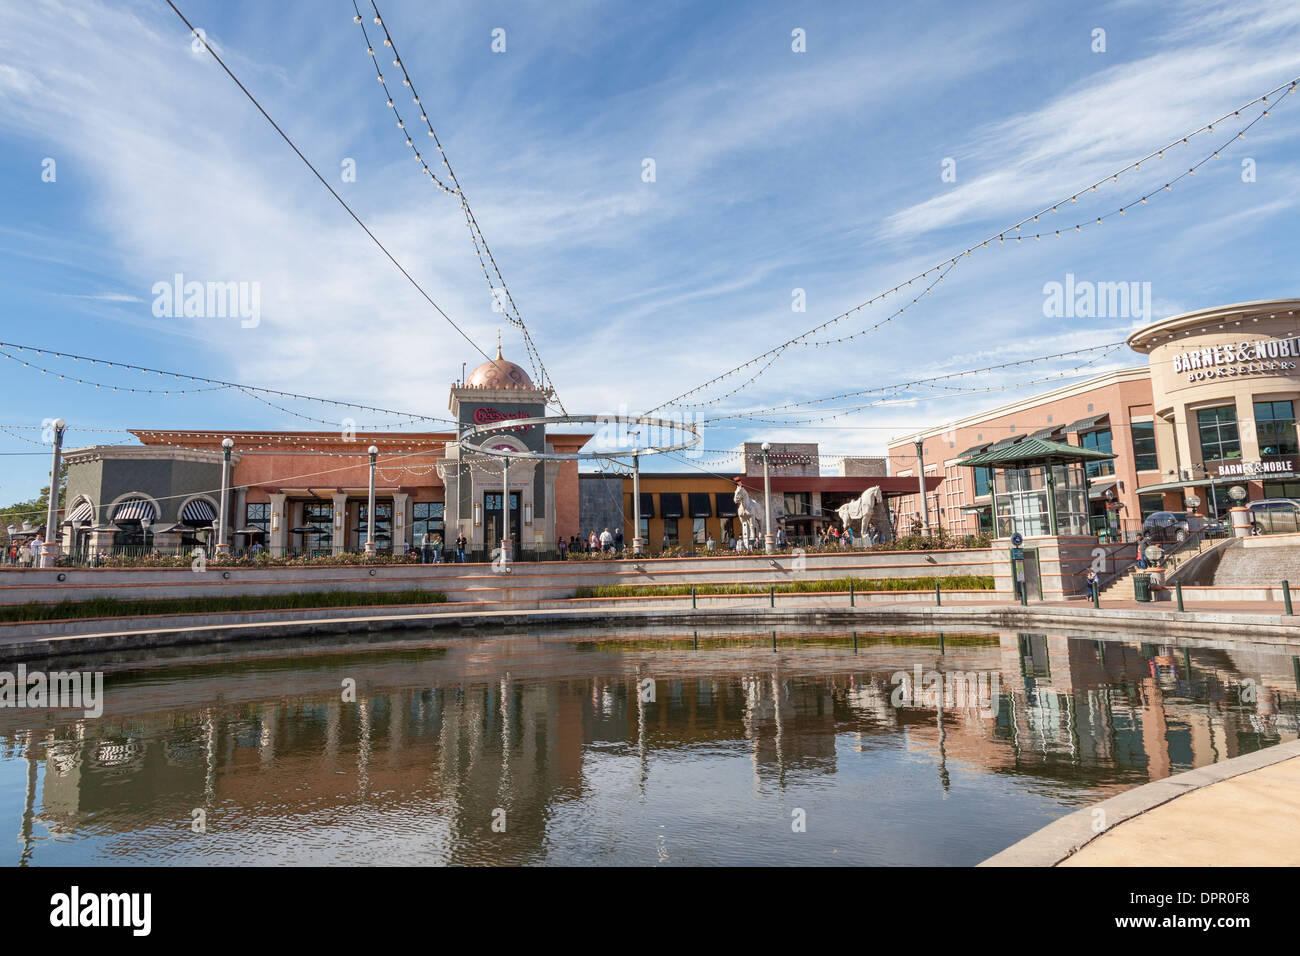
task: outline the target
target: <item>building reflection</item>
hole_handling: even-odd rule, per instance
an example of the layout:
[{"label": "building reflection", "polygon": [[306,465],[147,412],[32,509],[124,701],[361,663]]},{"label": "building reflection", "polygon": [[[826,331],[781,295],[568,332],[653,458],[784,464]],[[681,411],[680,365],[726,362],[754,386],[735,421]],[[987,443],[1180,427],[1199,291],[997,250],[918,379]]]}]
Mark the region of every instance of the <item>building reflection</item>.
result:
[{"label": "building reflection", "polygon": [[[529,862],[547,857],[558,808],[605,790],[631,802],[644,797],[665,761],[744,760],[754,791],[770,791],[830,778],[880,748],[931,760],[935,786],[947,790],[956,772],[1012,775],[1036,786],[1081,788],[1099,798],[1113,791],[1251,751],[1298,735],[1300,662],[1285,653],[1232,646],[1175,647],[1020,633],[974,635],[852,636],[781,638],[777,650],[761,635],[644,639],[474,640],[415,651],[344,654],[250,669],[190,662],[181,671],[109,673],[106,716],[92,722],[43,711],[37,720],[7,711],[0,718],[0,759],[22,767],[25,793],[18,831],[21,863],[40,862],[40,837],[114,836],[126,861],[186,834],[195,808],[207,810],[210,827],[256,829],[264,820],[409,832],[434,861],[483,863]],[[997,676],[997,695],[983,702],[946,695],[896,701],[897,673]],[[337,688],[349,677],[356,681],[357,699],[345,701]]]}]

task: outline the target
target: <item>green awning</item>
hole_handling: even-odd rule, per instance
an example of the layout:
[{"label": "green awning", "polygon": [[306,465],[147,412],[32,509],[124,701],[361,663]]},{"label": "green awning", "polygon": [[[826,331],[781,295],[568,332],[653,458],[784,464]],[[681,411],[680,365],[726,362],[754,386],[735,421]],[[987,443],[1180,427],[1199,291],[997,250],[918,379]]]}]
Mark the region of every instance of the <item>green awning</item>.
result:
[{"label": "green awning", "polygon": [[1116,459],[1116,454],[1030,437],[1018,442],[1013,445],[997,446],[984,453],[959,461],[957,465],[968,467],[991,467],[995,466],[1010,467],[1021,464],[1041,463],[1090,462]]}]

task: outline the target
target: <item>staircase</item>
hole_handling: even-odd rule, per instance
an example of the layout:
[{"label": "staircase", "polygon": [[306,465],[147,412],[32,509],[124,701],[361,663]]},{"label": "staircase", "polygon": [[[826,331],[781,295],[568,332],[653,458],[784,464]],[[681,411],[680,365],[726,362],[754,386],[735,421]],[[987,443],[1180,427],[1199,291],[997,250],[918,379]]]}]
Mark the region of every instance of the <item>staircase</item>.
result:
[{"label": "staircase", "polygon": [[[1215,572],[1213,582],[1214,586],[1227,586],[1256,587],[1267,584],[1275,584],[1285,579],[1291,582],[1300,583],[1300,548],[1293,544],[1275,546],[1237,548],[1225,553]],[[1254,539],[1253,544],[1261,539]]]},{"label": "staircase", "polygon": [[[1103,586],[1100,592],[1102,597],[1132,597],[1133,592],[1132,578],[1138,573],[1144,572],[1133,559],[1128,567]],[[1178,565],[1205,551],[1224,540],[1221,536],[1213,538],[1200,538],[1185,544],[1177,550],[1175,557]],[[1298,570],[1296,579],[1300,582],[1300,570]],[[1172,570],[1172,565],[1166,565],[1167,570]],[[1216,578],[1215,584],[1220,583]]]}]

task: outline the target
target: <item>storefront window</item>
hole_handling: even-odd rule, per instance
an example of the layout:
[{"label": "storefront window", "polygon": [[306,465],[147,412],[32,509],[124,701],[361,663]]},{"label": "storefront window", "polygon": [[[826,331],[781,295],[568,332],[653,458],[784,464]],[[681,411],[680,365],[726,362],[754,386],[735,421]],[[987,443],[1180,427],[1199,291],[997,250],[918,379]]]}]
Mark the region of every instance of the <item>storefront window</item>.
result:
[{"label": "storefront window", "polygon": [[810,513],[811,507],[811,492],[798,492],[790,493],[786,492],[784,496],[784,514],[789,515],[806,515]]},{"label": "storefront window", "polygon": [[640,518],[640,524],[639,537],[644,541],[648,542],[649,536],[649,518],[643,514]]},{"label": "storefront window", "polygon": [[[1108,453],[1112,451],[1112,434],[1109,428],[1081,434],[1081,446],[1087,449],[1100,451]],[[1086,473],[1089,478],[1113,474],[1113,461],[1102,461],[1090,462],[1086,463]]]},{"label": "storefront window", "polygon": [[[392,527],[392,502],[376,502],[375,509],[376,515],[374,540],[378,551],[392,551],[391,531]],[[367,504],[361,504],[358,508],[358,520],[355,532],[355,550],[363,550],[369,533],[367,522]]]},{"label": "storefront window", "polygon": [[1263,497],[1268,498],[1287,498],[1300,499],[1300,481],[1280,481],[1276,482],[1263,482]]},{"label": "storefront window", "polygon": [[664,547],[675,547],[679,542],[679,522],[677,518],[666,518],[663,520],[664,530]]},{"label": "storefront window", "polygon": [[976,467],[972,469],[974,473],[974,481],[975,497],[981,497],[989,494],[992,487],[992,469],[983,467]]},{"label": "storefront window", "polygon": [[312,528],[314,533],[300,534],[300,545],[305,551],[329,549],[332,544],[333,522],[333,506],[329,503],[308,503],[303,504],[303,527]]},{"label": "storefront window", "polygon": [[426,531],[441,538],[444,534],[444,502],[416,502],[413,506],[413,518],[412,533],[415,544],[419,546]]},{"label": "storefront window", "polygon": [[1157,454],[1154,421],[1150,422],[1132,422],[1131,427],[1135,466],[1137,471],[1153,471],[1159,469]]},{"label": "storefront window", "polygon": [[703,545],[706,543],[706,518],[693,518],[693,539],[696,544]]},{"label": "storefront window", "polygon": [[1156,493],[1150,494],[1140,494],[1138,498],[1140,517],[1144,520],[1153,513],[1163,510],[1163,495]]},{"label": "storefront window", "polygon": [[1235,406],[1221,406],[1215,408],[1201,409],[1197,410],[1197,422],[1203,461],[1216,461],[1241,458],[1241,450]]},{"label": "storefront window", "polygon": [[1297,441],[1296,423],[1292,401],[1256,401],[1253,406],[1257,432],[1259,449],[1261,457],[1278,456],[1292,456],[1300,453]]},{"label": "storefront window", "polygon": [[250,503],[246,504],[245,527],[252,527],[259,528],[264,532],[268,532],[270,524],[270,502],[265,503]]}]

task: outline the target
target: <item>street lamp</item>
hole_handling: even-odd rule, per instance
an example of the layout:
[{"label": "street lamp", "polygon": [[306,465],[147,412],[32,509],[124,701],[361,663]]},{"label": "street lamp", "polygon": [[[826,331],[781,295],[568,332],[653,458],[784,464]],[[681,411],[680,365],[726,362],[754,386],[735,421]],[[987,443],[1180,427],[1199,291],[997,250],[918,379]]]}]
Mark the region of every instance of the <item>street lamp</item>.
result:
[{"label": "street lamp", "polygon": [[375,514],[375,475],[378,450],[377,446],[373,445],[368,447],[369,467],[367,513],[367,536],[364,545],[365,556],[372,559],[376,553],[376,544],[374,538]]},{"label": "street lamp", "polygon": [[640,556],[647,542],[641,537],[641,528],[639,478],[639,455],[634,452],[632,456],[633,472],[633,488],[632,499],[634,523],[632,543],[633,547],[633,557]]},{"label": "street lamp", "polygon": [[918,440],[914,442],[918,463],[917,467],[918,473],[918,490],[922,511],[922,527],[924,533],[929,533],[930,523],[929,505],[925,485],[925,468],[923,450],[923,440]]},{"label": "street lamp", "polygon": [[140,518],[140,522],[142,534],[143,545],[146,552],[149,550],[150,540],[149,534],[152,524],[152,518],[146,514]]},{"label": "street lamp", "polygon": [[59,478],[62,442],[66,424],[62,418],[53,421],[53,444],[49,498],[47,504],[47,510],[45,540],[40,560],[41,567],[48,568],[54,566],[60,548],[57,536],[55,521],[58,511],[60,484]]},{"label": "street lamp", "polygon": [[770,443],[765,441],[761,446],[763,454],[763,464],[765,507],[764,540],[766,553],[771,554],[775,549],[775,536],[772,529],[772,516],[770,478],[769,461]]},{"label": "street lamp", "polygon": [[219,557],[229,557],[230,547],[227,540],[227,520],[229,497],[229,488],[231,453],[234,443],[232,439],[228,437],[222,440],[221,445],[223,450],[222,473],[222,484],[220,502],[220,510],[217,522],[217,535],[218,539],[215,550],[215,555]]}]

